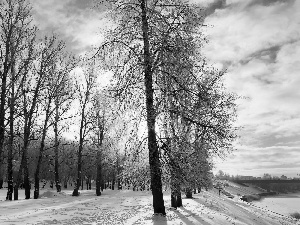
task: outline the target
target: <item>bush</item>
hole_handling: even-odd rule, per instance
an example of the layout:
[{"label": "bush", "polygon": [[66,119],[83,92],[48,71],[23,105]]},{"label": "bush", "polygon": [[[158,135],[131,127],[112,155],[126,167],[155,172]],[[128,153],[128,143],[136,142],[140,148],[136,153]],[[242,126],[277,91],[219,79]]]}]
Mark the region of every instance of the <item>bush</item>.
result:
[{"label": "bush", "polygon": [[297,219],[300,219],[300,213],[296,212],[295,213],[291,213],[290,216]]}]

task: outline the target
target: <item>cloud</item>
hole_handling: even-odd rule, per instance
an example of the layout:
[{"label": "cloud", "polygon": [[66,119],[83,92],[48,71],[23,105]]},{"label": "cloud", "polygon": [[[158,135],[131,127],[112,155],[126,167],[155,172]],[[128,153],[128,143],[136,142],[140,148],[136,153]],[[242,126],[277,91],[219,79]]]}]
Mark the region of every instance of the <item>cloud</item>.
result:
[{"label": "cloud", "polygon": [[238,152],[223,162],[219,161],[215,170],[217,171],[220,169],[230,174],[248,175],[261,176],[265,173],[269,173],[273,175],[279,175],[286,174],[284,175],[295,177],[300,167],[300,163],[298,159],[299,151],[299,147],[281,146],[258,148],[251,146],[239,146],[239,152]]},{"label": "cloud", "polygon": [[250,156],[242,154],[243,148],[248,147],[255,149],[254,156],[260,151],[266,152],[262,160],[258,157],[248,169],[256,173],[260,171],[254,168],[267,166],[277,172],[285,166],[285,170],[291,173],[292,169],[287,167],[295,161],[289,157],[286,164],[275,161],[271,161],[273,148],[280,145],[287,146],[282,151],[286,154],[290,154],[292,147],[298,149],[297,157],[300,157],[299,131],[300,127],[300,89],[300,22],[300,1],[267,0],[263,1],[249,0],[227,0],[225,5],[206,18],[205,23],[214,26],[205,30],[210,42],[203,50],[205,54],[212,63],[222,64],[223,68],[227,68],[228,74],[225,80],[229,89],[246,98],[239,100],[238,117],[237,124],[244,128],[240,131],[241,141],[245,146],[244,147],[238,146],[237,154],[238,162],[226,165],[236,168],[246,168],[240,161],[247,162]]},{"label": "cloud", "polygon": [[33,7],[33,11],[35,22],[39,27],[41,36],[50,33],[58,33],[67,43],[68,49],[79,53],[88,49],[93,45],[97,45],[103,41],[103,33],[108,23],[104,23],[103,11],[99,8],[93,8],[93,0],[87,0],[83,1],[79,0],[49,0],[45,1],[35,0],[31,0]]}]

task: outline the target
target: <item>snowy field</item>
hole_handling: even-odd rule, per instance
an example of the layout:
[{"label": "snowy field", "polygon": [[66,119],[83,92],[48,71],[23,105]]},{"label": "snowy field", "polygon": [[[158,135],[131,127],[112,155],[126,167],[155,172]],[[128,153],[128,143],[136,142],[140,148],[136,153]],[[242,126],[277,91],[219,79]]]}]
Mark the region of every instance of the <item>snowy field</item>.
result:
[{"label": "snowy field", "polygon": [[[170,208],[170,195],[164,192],[165,204],[167,213],[166,217],[153,214],[151,193],[147,192],[134,192],[130,190],[113,191],[105,189],[101,196],[97,197],[94,190],[84,190],[79,197],[71,197],[72,190],[64,190],[60,195],[51,189],[41,190],[41,198],[37,200],[32,199],[15,201],[5,201],[6,189],[0,190],[0,225],[14,224],[18,225],[31,224],[97,224],[129,224],[177,225],[191,224],[214,225],[222,225],[233,224],[237,225],[260,224],[272,225],[281,224],[300,224],[300,222],[290,217],[284,216],[270,211],[264,208],[255,207],[251,204],[240,201],[238,198],[230,199],[225,196],[218,196],[217,192],[211,191],[204,191],[199,194],[194,195],[194,199],[183,199],[183,207],[177,209],[177,210]],[[24,199],[24,190],[20,190],[20,199]]]}]

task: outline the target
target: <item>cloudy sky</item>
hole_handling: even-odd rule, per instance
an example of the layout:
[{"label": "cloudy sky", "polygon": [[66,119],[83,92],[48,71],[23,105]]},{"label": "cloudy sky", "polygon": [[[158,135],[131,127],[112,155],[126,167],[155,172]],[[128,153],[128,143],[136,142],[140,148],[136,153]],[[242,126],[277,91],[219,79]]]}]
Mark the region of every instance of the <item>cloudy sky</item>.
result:
[{"label": "cloudy sky", "polygon": [[[228,73],[225,82],[229,89],[245,98],[239,100],[237,125],[242,127],[239,141],[235,144],[236,150],[233,155],[227,158],[225,162],[219,162],[216,169],[221,169],[228,173],[233,174],[261,176],[265,173],[270,173],[274,175],[282,175],[295,176],[300,173],[300,0],[194,0],[192,1],[205,7],[207,16],[205,22],[208,26],[205,32],[209,38],[209,42],[203,50],[210,62],[223,69],[227,69]],[[58,33],[66,40],[69,49],[79,53],[87,49],[92,45],[96,45],[102,42],[101,33],[109,24],[103,17],[103,11],[89,9],[93,4],[93,0],[32,0],[35,18],[42,32],[51,31]]]}]

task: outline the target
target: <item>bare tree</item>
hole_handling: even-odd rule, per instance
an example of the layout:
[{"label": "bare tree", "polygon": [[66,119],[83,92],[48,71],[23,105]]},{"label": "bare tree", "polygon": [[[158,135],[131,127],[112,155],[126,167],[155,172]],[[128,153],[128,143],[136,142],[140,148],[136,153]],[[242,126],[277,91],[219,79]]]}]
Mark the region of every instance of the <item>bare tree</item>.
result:
[{"label": "bare tree", "polygon": [[52,65],[54,64],[55,57],[57,52],[62,46],[55,47],[55,37],[49,38],[46,37],[44,41],[37,46],[37,57],[33,67],[32,68],[32,76],[27,78],[23,84],[23,94],[22,92],[23,100],[24,129],[23,147],[22,150],[22,158],[21,165],[19,169],[18,177],[17,182],[15,186],[15,199],[18,199],[18,192],[17,192],[21,176],[22,170],[24,170],[24,178],[25,198],[28,199],[30,198],[30,187],[28,165],[28,148],[31,140],[35,138],[32,132],[34,121],[37,116],[37,107],[39,103],[47,76],[53,71]]},{"label": "bare tree", "polygon": [[68,116],[67,114],[73,101],[73,93],[74,95],[73,85],[70,80],[69,77],[70,72],[74,69],[77,64],[77,60],[73,57],[65,54],[61,54],[59,60],[58,64],[60,68],[57,71],[57,82],[55,92],[55,98],[54,102],[55,106],[55,114],[53,123],[54,129],[54,143],[55,149],[54,147],[55,163],[54,168],[55,178],[55,182],[57,191],[60,192],[61,188],[61,184],[59,176],[59,136],[61,132],[66,128],[63,125],[59,130],[59,122],[62,120],[67,127],[66,121],[70,116],[72,119],[72,115]]},{"label": "bare tree", "polygon": [[16,65],[22,54],[21,54],[30,44],[32,39],[35,35],[35,29],[31,23],[31,9],[29,4],[24,0],[6,0],[0,2],[0,31],[1,35],[0,40],[0,55],[1,65],[0,72],[1,86],[0,109],[0,189],[3,183],[1,171],[2,171],[2,155],[4,147],[5,120],[7,99],[7,92],[10,86],[8,83],[9,81],[9,75],[13,66]]},{"label": "bare tree", "polygon": [[39,197],[39,184],[40,180],[39,176],[41,164],[45,148],[45,142],[48,129],[52,124],[51,121],[51,117],[55,114],[54,124],[55,138],[55,177],[56,185],[59,192],[60,188],[58,173],[58,156],[57,151],[58,147],[57,134],[58,136],[57,124],[61,116],[58,111],[60,107],[62,107],[63,103],[70,100],[72,93],[68,93],[68,75],[75,65],[73,61],[69,61],[64,63],[61,62],[62,57],[66,56],[64,52],[64,43],[56,40],[57,38],[56,36],[52,36],[48,42],[46,41],[45,45],[49,47],[48,51],[52,58],[47,62],[50,70],[45,70],[44,88],[41,94],[41,101],[43,101],[44,120],[41,137],[38,160],[35,172],[35,188],[34,197],[35,199]]},{"label": "bare tree", "polygon": [[[230,143],[235,137],[231,121],[235,116],[234,105],[234,97],[221,91],[214,85],[214,81],[219,81],[222,74],[214,70],[209,70],[201,53],[201,47],[205,41],[200,30],[203,25],[203,20],[199,8],[192,6],[188,3],[180,0],[171,1],[165,0],[110,0],[114,14],[114,18],[118,26],[110,34],[105,42],[99,50],[99,56],[105,58],[108,68],[114,72],[115,84],[115,96],[123,102],[130,105],[134,101],[136,107],[147,122],[149,160],[154,213],[165,213],[162,190],[162,170],[160,153],[166,151],[169,167],[172,160],[177,158],[185,159],[185,163],[177,162],[177,166],[171,168],[174,180],[179,179],[183,180],[184,168],[189,165],[187,160],[190,155],[200,156],[199,150],[194,146],[196,125],[200,127],[200,131],[206,129],[207,133],[206,137],[216,153],[222,151],[220,146],[227,146],[230,150]],[[165,150],[158,146],[156,127],[162,130],[163,117],[171,122],[167,129],[168,135],[164,135],[160,138],[161,146],[165,146]],[[180,149],[188,149],[184,154],[180,154]],[[179,170],[182,174],[177,178],[176,175]],[[145,101],[144,107],[140,101]]]},{"label": "bare tree", "polygon": [[90,61],[86,59],[83,63],[83,73],[81,77],[82,79],[76,83],[76,88],[78,91],[78,98],[80,106],[80,111],[79,118],[80,116],[79,135],[79,143],[77,155],[78,159],[77,160],[77,173],[76,184],[72,196],[78,196],[79,194],[78,190],[81,185],[82,175],[82,155],[84,144],[87,136],[92,128],[91,123],[88,119],[89,106],[91,108],[91,99],[93,92],[93,88],[95,87],[96,77],[97,79],[96,67],[94,61]]},{"label": "bare tree", "polygon": [[99,92],[93,97],[93,125],[94,123],[93,133],[95,134],[94,141],[94,145],[96,146],[97,150],[97,160],[96,164],[97,168],[96,181],[96,195],[99,196],[101,195],[101,187],[103,182],[102,175],[102,164],[103,150],[103,146],[104,136],[106,132],[106,111],[107,105],[105,104],[101,104],[104,100],[100,101],[103,96],[101,96]]}]

